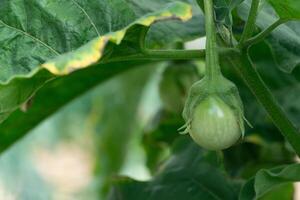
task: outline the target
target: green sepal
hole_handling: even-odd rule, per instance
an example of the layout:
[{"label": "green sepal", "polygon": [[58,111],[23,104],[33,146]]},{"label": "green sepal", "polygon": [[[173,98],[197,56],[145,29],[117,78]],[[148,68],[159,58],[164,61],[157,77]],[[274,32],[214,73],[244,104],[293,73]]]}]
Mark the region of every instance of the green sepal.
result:
[{"label": "green sepal", "polygon": [[178,130],[180,134],[184,135],[189,133],[190,125],[191,121],[187,121],[184,125],[179,128]]},{"label": "green sepal", "polygon": [[248,123],[248,122],[245,118],[243,104],[239,94],[238,89],[235,84],[220,74],[217,78],[213,79],[209,79],[205,77],[199,81],[193,84],[190,90],[183,112],[183,117],[186,123],[181,129],[186,128],[181,134],[185,134],[189,132],[191,121],[192,123],[195,108],[205,99],[209,96],[217,96],[223,100],[233,111],[238,121],[237,121],[239,125],[242,137],[243,138],[245,133],[244,120]]}]

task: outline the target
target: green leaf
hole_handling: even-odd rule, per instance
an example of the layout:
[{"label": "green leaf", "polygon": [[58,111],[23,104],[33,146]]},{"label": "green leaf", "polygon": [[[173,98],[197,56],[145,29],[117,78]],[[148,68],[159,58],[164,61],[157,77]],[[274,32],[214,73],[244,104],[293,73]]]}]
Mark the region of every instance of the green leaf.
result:
[{"label": "green leaf", "polygon": [[[0,117],[0,123],[4,120],[14,111],[20,106],[26,102],[25,109],[30,103],[34,93],[48,82],[54,79],[58,79],[55,84],[65,87],[63,84],[56,84],[63,78],[58,78],[54,75],[66,75],[78,69],[86,68],[97,62],[105,55],[105,63],[112,61],[107,58],[115,55],[122,56],[139,51],[139,47],[138,42],[141,35],[152,23],[163,20],[177,18],[175,19],[188,20],[191,16],[191,7],[185,4],[179,2],[171,4],[162,10],[151,13],[130,23],[134,19],[126,15],[133,15],[126,11],[130,7],[122,4],[120,0],[115,0],[109,3],[110,8],[115,16],[109,16],[105,13],[110,9],[100,5],[106,1],[99,4],[95,3],[88,4],[86,9],[80,4],[74,1],[70,1],[62,3],[52,1],[48,4],[41,3],[32,3],[33,14],[32,19],[37,18],[36,25],[32,24],[28,27],[21,23],[23,19],[25,20],[28,13],[21,12],[24,5],[22,2],[15,7],[10,7],[8,1],[3,2],[2,12],[7,13],[8,11],[11,15],[0,16],[4,24],[2,29],[0,25],[0,38],[3,35],[4,40],[1,40],[6,48],[1,49],[3,57],[0,58],[0,65],[8,69],[0,71],[0,100],[1,104]],[[51,114],[60,107],[65,104],[64,99],[57,100],[61,103],[55,105],[53,109],[47,105],[48,100],[36,98],[36,101],[41,101],[39,107],[44,109],[51,108],[49,112],[45,111],[44,114],[32,115],[28,113],[37,113],[40,111],[34,110],[23,114],[20,110],[14,115],[21,116],[22,120],[21,124],[27,124],[20,130],[12,131],[8,134],[6,128],[12,126],[11,120],[3,124],[1,134],[7,135],[7,145],[3,144],[3,149],[7,147],[40,121]],[[74,86],[74,91],[70,91],[71,87],[63,89],[51,88],[48,95],[56,93],[62,95],[72,93],[72,96],[66,98],[66,102],[74,98],[97,83],[102,81],[108,73],[118,73],[117,69],[106,70],[112,67],[108,63],[103,65],[103,76],[97,72],[91,70],[94,74],[84,71],[82,76],[78,74],[72,78],[68,79],[67,83]],[[84,42],[89,39],[86,34],[87,30],[91,29],[95,31],[96,27],[101,28],[103,24],[103,35],[96,38],[84,45],[80,47],[81,43],[72,43],[72,37],[75,41],[79,40]],[[104,21],[96,26],[90,16],[87,16],[86,10],[92,9],[95,12],[94,8],[106,9],[102,17],[97,17],[96,12],[94,20],[100,20],[108,18],[113,18],[113,20]],[[81,20],[87,19],[90,23],[84,22],[89,27],[84,27],[74,33],[70,30],[72,24],[77,24],[79,29]],[[49,46],[49,45],[58,47],[60,53],[70,51],[70,52],[57,56]],[[75,84],[79,79],[87,82],[88,86],[81,84],[77,91],[78,84]],[[77,38],[75,37],[80,30],[88,38]],[[77,18],[67,20],[79,9],[82,16],[76,12]],[[59,24],[53,24],[47,21],[47,16]],[[12,21],[20,11],[19,21]],[[62,28],[58,33],[62,32],[64,37],[57,35],[58,27]],[[120,7],[120,11],[112,9],[117,5]],[[47,27],[41,26],[48,23],[54,25]],[[40,29],[48,30],[48,35],[44,32]],[[25,61],[17,60],[19,56]],[[45,15],[45,19],[37,17]],[[56,57],[49,61],[45,61],[52,57]],[[16,61],[24,67],[15,64]],[[17,9],[10,13],[10,9]],[[114,19],[121,19],[116,23]],[[24,115],[30,116],[30,120],[29,117],[23,118]],[[118,16],[124,12],[124,16]],[[50,17],[56,15],[56,19]],[[46,71],[45,69],[49,70],[52,74]],[[73,9],[63,9],[69,7]],[[49,8],[51,12],[46,12]],[[63,24],[60,20],[65,20]],[[65,38],[70,38],[64,42]],[[49,44],[45,45],[47,40]],[[45,92],[43,97],[47,96]],[[50,16],[45,14],[53,14]],[[108,31],[116,31],[106,33]],[[28,52],[28,49],[33,50]],[[98,77],[94,75],[99,74]]]},{"label": "green leaf", "polygon": [[[300,128],[299,117],[300,119],[300,107],[299,103],[300,95],[299,79],[300,75],[300,68],[296,68],[291,74],[284,73],[276,67],[276,62],[270,46],[264,42],[252,46],[249,52],[251,59],[260,75],[285,112],[293,123]],[[258,103],[238,74],[232,69],[232,65],[224,65],[223,70],[226,76],[233,80],[238,85],[241,97],[245,106],[245,116],[253,126],[253,128],[248,130],[249,133],[260,133],[262,137],[272,141],[279,141],[283,139],[277,128],[274,125],[263,108]]]},{"label": "green leaf", "polygon": [[[299,26],[300,22],[290,22],[283,24],[278,27],[272,32],[270,36],[266,38],[267,43],[269,44],[271,48],[278,67],[283,71],[289,73],[300,63],[300,30]],[[268,4],[263,4],[257,18],[256,25],[261,29],[265,29],[275,22],[278,18],[276,14]],[[249,8],[250,10],[250,1],[245,1],[239,8],[239,14],[243,20],[247,19]]]},{"label": "green leaf", "polygon": [[278,141],[268,141],[263,138],[258,134],[253,134],[246,136],[245,141],[240,145],[236,145],[231,148],[227,149],[223,152],[224,154],[224,164],[227,172],[232,176],[238,178],[248,179],[255,175],[260,168],[267,167],[273,167],[279,165],[286,164],[290,164],[294,162],[294,153],[288,151],[284,142]]},{"label": "green leaf", "polygon": [[259,199],[262,200],[278,200],[289,199],[293,199],[294,197],[294,185],[291,183],[287,183],[289,184],[283,184],[279,186],[276,187],[276,190],[273,190],[269,192],[261,198]]},{"label": "green leaf", "polygon": [[279,16],[282,19],[295,20],[300,19],[300,1],[296,0],[268,0],[268,1],[273,7],[276,11],[276,12]]},{"label": "green leaf", "polygon": [[300,165],[298,164],[292,164],[290,165],[277,167],[270,169],[263,169],[259,171],[258,172],[255,176],[246,183],[243,187],[240,194],[240,200],[256,199],[262,197],[268,192],[285,183],[289,183],[299,181],[300,179]]},{"label": "green leaf", "polygon": [[[181,0],[181,2],[187,3],[192,6],[192,11],[193,15],[192,19],[184,23],[181,23],[177,21],[169,21],[161,23],[157,23],[150,27],[146,40],[148,47],[153,48],[159,48],[163,47],[168,46],[175,42],[185,42],[191,40],[196,39],[200,37],[205,36],[204,19],[203,13],[199,8],[197,4],[194,0]],[[144,13],[149,13],[154,12],[161,9],[163,5],[167,4],[175,1],[173,0],[128,0],[133,9],[137,16],[142,16],[146,14]]]},{"label": "green leaf", "polygon": [[[188,139],[189,140],[184,140],[178,143],[173,155],[167,163],[164,168],[152,181],[146,182],[139,182],[131,180],[127,178],[122,178],[115,181],[114,187],[109,200],[133,200],[137,199],[152,200],[168,200],[179,199],[194,200],[198,199],[209,200],[217,199],[232,200],[237,199],[237,194],[234,187],[229,182],[228,178],[216,167],[218,162],[215,153],[202,151],[199,147]],[[216,184],[216,180],[218,180],[218,184]]]},{"label": "green leaf", "polygon": [[[142,26],[148,26],[155,21],[172,18],[185,19],[192,17],[190,7],[186,4],[175,2],[166,9],[166,4],[146,16],[136,17],[134,12],[131,8],[133,2],[126,3],[121,0],[113,0],[95,1],[91,0],[88,2],[80,0],[64,1],[44,1],[42,2],[34,0],[29,3],[20,1],[12,3],[7,0],[1,2],[0,14],[0,28],[1,46],[6,47],[1,49],[1,53],[0,66],[7,70],[1,70],[0,77],[0,82],[6,82],[19,75],[26,75],[39,67],[39,65],[61,54],[75,50],[99,35],[103,36],[92,44],[102,46],[109,40],[119,43],[123,38],[127,30],[138,24]],[[94,54],[89,58],[94,58]]]},{"label": "green leaf", "polygon": [[[288,115],[290,120],[298,127],[300,127],[299,116],[300,118],[300,107],[299,103],[300,95],[300,82],[299,84],[300,70],[295,70],[290,74],[283,73],[277,68],[271,67],[276,65],[275,59],[273,56],[270,47],[266,44],[262,43],[253,46],[250,50],[250,54],[254,63],[256,66],[258,71],[262,77],[265,82],[269,87],[282,107]],[[250,117],[253,123],[257,126],[264,127],[270,130],[270,120],[262,110],[262,109],[255,105],[254,101],[249,99],[245,97],[245,102],[248,108],[252,108],[251,115]]]},{"label": "green leaf", "polygon": [[5,82],[18,75],[25,75],[38,68],[39,65],[56,56],[76,49],[99,35],[105,34],[109,32],[120,30],[130,23],[135,20],[135,16],[129,5],[124,2],[119,0],[89,1],[89,2],[80,0],[62,1],[54,0],[56,1],[40,1],[34,0],[29,2],[5,0],[1,2],[0,15],[0,43],[2,47],[1,52],[0,66],[7,70],[1,70],[1,82]]},{"label": "green leaf", "polygon": [[[143,32],[141,27],[148,27],[155,22],[168,19],[173,18],[179,19],[183,21],[186,21],[192,17],[192,13],[191,8],[189,5],[178,2],[170,5],[160,11],[148,14],[146,16],[142,17],[128,25],[122,29],[118,31],[108,33],[104,35],[98,37],[94,39],[85,45],[76,50],[66,54],[60,56],[41,65],[41,67],[47,69],[54,74],[59,75],[63,75],[68,74],[76,70],[87,67],[99,61],[105,54],[104,50],[107,48],[111,51],[111,46],[105,47],[108,45],[119,45],[117,51],[117,55],[124,54],[125,51],[128,56],[132,52],[136,53],[139,52],[139,49],[134,49],[128,54],[128,47],[124,48],[123,44],[125,43],[127,46],[133,43],[133,48],[139,48],[135,47],[138,40]],[[109,52],[110,55],[114,52]]]},{"label": "green leaf", "polygon": [[[67,76],[63,76],[56,79],[46,85],[32,97],[33,102],[26,112],[19,110],[15,111],[10,117],[1,124],[0,129],[1,136],[0,147],[0,152],[5,150],[45,119],[57,111],[71,101],[89,90],[98,84],[124,71],[138,66],[144,63],[140,62],[121,62],[123,63],[105,64],[100,64],[93,67],[90,67],[80,71],[75,72]],[[23,93],[25,83],[33,88],[36,82],[35,79],[47,80],[52,75],[44,69],[30,79],[21,79],[19,80],[15,79],[12,86],[17,89],[16,93],[17,95],[20,89]]]}]

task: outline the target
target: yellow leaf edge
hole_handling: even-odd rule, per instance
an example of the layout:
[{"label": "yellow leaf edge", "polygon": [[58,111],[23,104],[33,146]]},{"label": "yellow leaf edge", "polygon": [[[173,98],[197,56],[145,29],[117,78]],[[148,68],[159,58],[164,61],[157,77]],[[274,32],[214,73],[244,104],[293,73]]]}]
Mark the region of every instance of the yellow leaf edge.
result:
[{"label": "yellow leaf edge", "polygon": [[104,35],[96,38],[74,51],[63,54],[39,66],[46,69],[55,75],[65,75],[69,74],[74,71],[88,67],[97,62],[102,58],[104,50],[108,42],[112,42],[119,46],[126,34],[127,30],[136,25],[149,26],[156,22],[164,20],[172,19],[176,19],[180,20],[184,22],[189,20],[192,16],[192,10],[191,6],[185,3],[179,2],[175,2],[170,4],[164,9],[157,12],[151,13],[140,18],[130,24],[124,28],[120,30],[115,32],[111,32]]}]

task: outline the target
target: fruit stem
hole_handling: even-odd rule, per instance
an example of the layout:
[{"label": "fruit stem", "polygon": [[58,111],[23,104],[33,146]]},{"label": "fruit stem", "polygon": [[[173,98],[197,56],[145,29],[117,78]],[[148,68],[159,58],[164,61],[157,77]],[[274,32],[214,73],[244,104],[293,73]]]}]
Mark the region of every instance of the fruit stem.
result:
[{"label": "fruit stem", "polygon": [[219,64],[219,60],[217,47],[216,34],[214,19],[214,17],[213,0],[204,0],[205,19],[206,39],[206,77],[210,80],[214,79],[220,75],[221,73]]}]

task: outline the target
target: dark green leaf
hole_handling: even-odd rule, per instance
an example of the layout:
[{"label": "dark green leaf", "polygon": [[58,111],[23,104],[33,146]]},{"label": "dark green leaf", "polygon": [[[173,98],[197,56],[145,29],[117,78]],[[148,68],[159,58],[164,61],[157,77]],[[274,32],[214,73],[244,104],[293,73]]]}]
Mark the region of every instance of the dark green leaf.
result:
[{"label": "dark green leaf", "polygon": [[279,186],[275,187],[277,188],[273,190],[264,195],[260,200],[279,200],[288,199],[292,199],[294,198],[294,194],[295,190],[293,183],[289,183],[287,184],[283,184]]},{"label": "dark green leaf", "polygon": [[230,175],[234,177],[247,179],[255,175],[257,171],[263,167],[271,167],[276,166],[282,164],[288,164],[293,163],[294,159],[294,154],[288,150],[283,142],[277,142],[264,140],[263,138],[256,134],[251,135],[246,137],[243,144],[234,146],[224,151],[224,163],[226,169]]},{"label": "dark green leaf", "polygon": [[[300,40],[299,33],[300,35],[300,30],[299,26],[300,22],[288,22],[276,28],[266,40],[270,46],[274,55],[277,64],[282,71],[290,73],[300,62]],[[277,15],[268,4],[263,4],[263,5],[258,15],[256,23],[259,28],[264,29],[268,27],[278,19]],[[239,13],[243,20],[247,19],[249,8],[250,10],[250,1],[246,1],[240,6]]]},{"label": "dark green leaf", "polygon": [[263,169],[261,170],[251,179],[243,186],[240,196],[240,200],[256,199],[262,197],[268,192],[280,185],[286,183],[295,182],[300,180],[300,165],[298,164],[294,164],[290,165],[277,167],[270,169]]},{"label": "dark green leaf", "polygon": [[[98,84],[121,72],[137,66],[142,63],[134,62],[136,63],[126,63],[122,63],[106,64],[102,64],[79,71],[75,72],[68,76],[64,76],[56,79],[48,84],[41,90],[33,96],[33,103],[25,113],[20,110],[15,112],[5,121],[1,124],[0,129],[1,136],[0,149],[2,151],[6,149],[23,136],[42,121],[51,115],[59,109],[77,97]],[[16,88],[20,90],[24,90],[24,85],[34,85],[35,82],[31,83],[36,79],[22,79],[18,80],[16,79],[12,82],[16,82]],[[45,70],[35,75],[37,80],[44,78],[42,77],[48,78],[52,76]]]},{"label": "dark green leaf", "polygon": [[[198,6],[194,0],[180,0],[183,2],[190,4],[192,7],[193,15],[192,19],[185,23],[181,23],[176,21],[169,21],[161,23],[157,23],[150,27],[147,37],[147,46],[153,48],[157,48],[165,46],[169,46],[174,42],[183,42],[198,38],[205,35],[204,22],[204,17],[201,11]],[[161,9],[163,5],[170,3],[175,1],[173,0],[126,0],[132,7],[137,16],[142,16],[146,13],[154,12]]]},{"label": "dark green leaf", "polygon": [[190,145],[179,143],[177,149],[173,152],[174,154],[161,172],[150,182],[138,182],[128,179],[122,179],[116,180],[114,188],[111,194],[110,200],[141,200],[139,199],[148,200],[171,200],[175,199],[196,200],[201,199],[206,200],[214,200],[212,199],[221,200],[233,200],[238,198],[234,187],[229,182],[222,172],[216,168],[217,160],[216,154],[212,152],[204,152],[195,144],[187,140]]},{"label": "dark green leaf", "polygon": [[273,7],[274,8],[281,19],[300,19],[300,1],[296,0],[268,0]]},{"label": "dark green leaf", "polygon": [[[263,79],[267,84],[270,88],[275,96],[278,100],[285,111],[294,124],[298,127],[300,127],[299,119],[300,117],[300,107],[299,103],[300,93],[300,82],[299,84],[300,70],[294,70],[293,73],[289,74],[282,73],[279,69],[272,67],[276,65],[276,61],[275,61],[269,46],[265,44],[259,44],[254,46],[253,46],[250,52],[252,59],[261,75]],[[255,111],[253,110],[251,118],[260,126],[265,126],[270,123],[270,119],[266,117],[261,109],[257,107]],[[245,101],[249,102],[249,107],[254,108],[254,103],[245,99]]]}]

